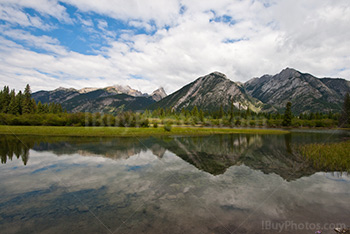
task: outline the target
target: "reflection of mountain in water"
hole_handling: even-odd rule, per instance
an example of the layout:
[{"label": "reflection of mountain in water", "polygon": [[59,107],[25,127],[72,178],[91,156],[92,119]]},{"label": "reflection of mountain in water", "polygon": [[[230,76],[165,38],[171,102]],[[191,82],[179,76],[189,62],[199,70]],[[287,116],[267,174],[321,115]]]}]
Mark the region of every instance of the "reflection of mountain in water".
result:
[{"label": "reflection of mountain in water", "polygon": [[184,160],[194,165],[199,169],[214,175],[222,174],[231,166],[237,164],[241,156],[251,147],[261,146],[261,140],[258,136],[240,135],[217,135],[219,136],[199,137],[183,137],[173,138],[171,142],[163,142],[163,146]]},{"label": "reflection of mountain in water", "polygon": [[300,178],[304,176],[313,174],[315,172],[309,165],[293,154],[291,145],[292,139],[292,135],[290,134],[280,136],[274,135],[265,135],[261,136],[262,143],[261,146],[254,149],[250,147],[244,155],[240,160],[240,162],[254,169],[259,170],[267,174],[274,173],[279,175],[283,178],[287,180],[294,180]]},{"label": "reflection of mountain in water", "polygon": [[101,156],[116,160],[125,159],[149,150],[161,159],[167,149],[194,166],[213,175],[223,174],[230,166],[244,164],[254,169],[260,170],[265,173],[275,173],[287,180],[291,180],[315,173],[310,168],[293,155],[291,150],[292,135],[251,135],[233,134],[231,135],[219,135],[195,137],[175,137],[153,138],[83,138],[51,137],[47,138],[35,137],[24,137],[18,138],[11,136],[0,136],[1,152],[1,162],[5,164],[8,158],[12,160],[14,154],[17,158],[21,157],[25,165],[28,161],[29,149],[33,149],[37,151],[51,151],[57,155],[78,154],[86,156]]},{"label": "reflection of mountain in water", "polygon": [[223,174],[230,166],[243,164],[257,170],[259,170],[267,174],[274,173],[279,175],[287,180],[293,180],[303,176],[313,174],[315,171],[308,165],[292,154],[291,143],[292,138],[291,134],[285,135],[243,135],[237,134],[235,135],[223,135],[208,137],[190,137],[174,138],[172,142],[164,145],[167,149],[198,168],[199,169],[214,175]]}]

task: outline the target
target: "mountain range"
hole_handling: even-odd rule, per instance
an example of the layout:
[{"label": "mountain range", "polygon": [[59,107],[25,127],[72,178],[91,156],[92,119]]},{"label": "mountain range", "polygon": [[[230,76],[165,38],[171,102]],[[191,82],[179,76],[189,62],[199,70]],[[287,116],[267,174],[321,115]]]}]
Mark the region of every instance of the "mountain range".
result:
[{"label": "mountain range", "polygon": [[244,83],[235,82],[227,78],[225,74],[218,72],[214,72],[204,76],[200,77],[171,94],[167,96],[163,88],[159,88],[151,94],[145,94],[128,86],[115,85],[104,88],[86,88],[78,90],[74,89],[59,88],[52,91],[40,91],[32,94],[34,99],[43,103],[54,102],[59,103],[70,112],[102,112],[113,113],[119,110],[124,110],[141,111],[146,109],[169,108],[179,111],[183,108],[187,109],[191,109],[195,106],[201,109],[210,111],[214,110],[218,110],[221,106],[225,109],[229,109],[232,102],[236,109],[249,109],[257,112],[262,111],[272,112],[277,111],[282,112],[285,106],[288,101],[292,102],[292,111],[296,114],[307,112],[317,112],[340,111],[342,106],[345,94],[350,91],[350,81],[338,78],[319,78],[307,73],[303,73],[291,68],[287,68],[275,75],[264,75],[259,78],[253,78]]},{"label": "mountain range", "polygon": [[71,88],[60,88],[50,91],[39,91],[32,94],[32,95],[36,102],[47,103],[53,102],[61,104],[63,108],[70,112],[92,112],[115,113],[122,110],[142,111],[148,106],[158,101],[166,96],[164,89],[160,88],[156,90],[151,94],[143,93],[128,86],[115,85],[103,88],[85,88],[78,90]]}]

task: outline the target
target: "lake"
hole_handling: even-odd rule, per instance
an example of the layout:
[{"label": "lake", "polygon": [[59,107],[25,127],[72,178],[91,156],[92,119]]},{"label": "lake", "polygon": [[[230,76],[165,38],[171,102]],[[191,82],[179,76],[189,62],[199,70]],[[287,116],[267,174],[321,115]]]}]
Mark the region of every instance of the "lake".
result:
[{"label": "lake", "polygon": [[294,131],[290,134],[282,135],[248,135],[240,134],[193,137],[185,136],[134,138],[62,137],[0,136],[1,153],[0,176],[0,233],[178,233],[314,233],[320,229],[325,233],[336,233],[331,229],[340,225],[350,226],[350,175],[344,172],[328,172],[316,171],[294,154],[293,147],[301,143],[326,142],[335,142],[350,138],[350,131]]}]

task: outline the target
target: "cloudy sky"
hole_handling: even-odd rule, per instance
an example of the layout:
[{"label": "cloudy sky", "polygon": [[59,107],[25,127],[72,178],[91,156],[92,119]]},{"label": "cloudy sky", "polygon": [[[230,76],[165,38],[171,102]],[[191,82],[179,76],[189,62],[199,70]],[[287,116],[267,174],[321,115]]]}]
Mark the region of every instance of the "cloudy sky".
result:
[{"label": "cloudy sky", "polygon": [[339,77],[350,79],[350,2],[346,0],[220,0],[213,1],[199,0],[63,0],[0,0],[0,85],[22,90],[28,82],[31,86],[33,91],[54,89],[61,86],[78,88],[87,87],[103,87],[116,84],[127,85],[145,92],[150,92],[161,86],[170,93],[199,77],[214,71],[224,72],[231,80],[243,82],[253,77],[259,77],[264,74],[275,74],[287,66],[321,77]]}]

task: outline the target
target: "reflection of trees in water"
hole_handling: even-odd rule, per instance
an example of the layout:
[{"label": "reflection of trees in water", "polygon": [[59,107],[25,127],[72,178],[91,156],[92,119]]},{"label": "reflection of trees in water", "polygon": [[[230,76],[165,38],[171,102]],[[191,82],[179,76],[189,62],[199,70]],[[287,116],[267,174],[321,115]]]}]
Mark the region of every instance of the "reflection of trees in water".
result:
[{"label": "reflection of trees in water", "polygon": [[71,138],[64,141],[50,142],[43,142],[35,146],[33,150],[42,151],[51,151],[57,155],[66,155],[73,154],[77,153],[83,156],[101,156],[116,160],[122,159],[126,159],[132,156],[148,150],[149,149],[138,140],[134,138],[126,137],[121,138]]},{"label": "reflection of trees in water", "polygon": [[134,138],[121,138],[57,137],[24,137],[3,136],[0,138],[1,142],[1,162],[5,163],[15,155],[18,159],[20,156],[26,166],[29,156],[29,149],[32,148],[37,151],[50,151],[57,155],[78,154],[85,156],[101,156],[116,160],[125,159],[143,152],[150,151],[159,158],[162,158],[167,149],[199,169],[214,175],[223,174],[230,166],[243,164],[253,169],[260,170],[267,174],[271,173],[275,173],[288,180],[295,179],[314,173],[292,154],[291,142],[292,138],[291,134],[281,135],[256,135],[232,134],[230,135],[216,135],[208,136],[188,137]]},{"label": "reflection of trees in water", "polygon": [[291,145],[292,136],[289,132],[289,134],[285,134],[284,137],[285,141],[286,149],[288,153],[292,154],[292,150]]},{"label": "reflection of trees in water", "polygon": [[21,158],[23,162],[24,165],[26,165],[29,159],[29,150],[34,146],[35,142],[32,138],[32,140],[26,139],[28,140],[23,141],[19,138],[12,136],[4,136],[0,137],[0,147],[1,163],[4,164],[9,160],[12,160],[14,156],[18,159]]}]

